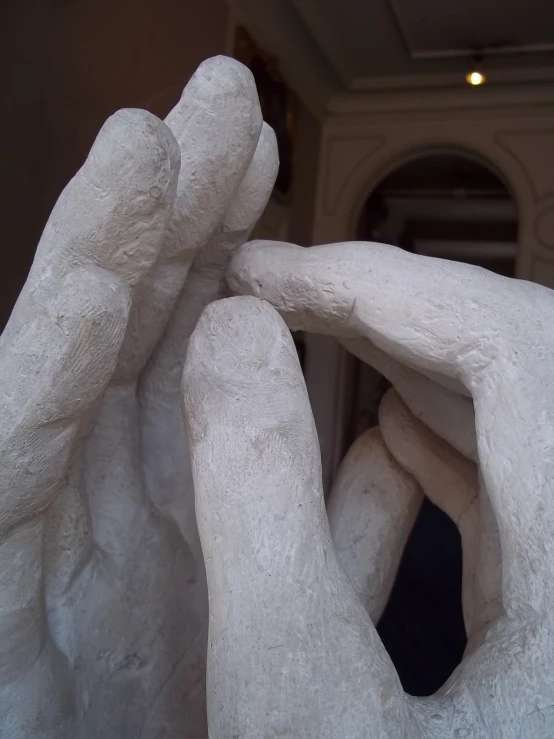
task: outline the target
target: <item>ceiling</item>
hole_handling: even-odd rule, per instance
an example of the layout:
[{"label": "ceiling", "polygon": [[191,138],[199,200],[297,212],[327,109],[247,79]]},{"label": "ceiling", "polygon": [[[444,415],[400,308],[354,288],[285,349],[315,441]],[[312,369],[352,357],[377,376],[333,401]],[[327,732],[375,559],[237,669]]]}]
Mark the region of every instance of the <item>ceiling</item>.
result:
[{"label": "ceiling", "polygon": [[539,71],[554,66],[554,2],[538,0],[460,0],[289,0],[292,6],[331,64],[345,87],[358,90],[389,86],[396,87],[417,76],[437,75],[440,80],[447,74],[459,73],[462,80],[475,55],[483,55],[483,63],[490,71],[491,78],[510,80],[507,71],[518,69],[531,77]]},{"label": "ceiling", "polygon": [[309,77],[306,65],[313,67],[308,87],[326,86],[334,94],[361,92],[467,87],[465,79],[475,56],[482,56],[480,64],[487,76],[488,87],[521,84],[554,82],[554,2],[549,0],[453,0],[227,0],[260,43],[277,56],[290,75]]}]

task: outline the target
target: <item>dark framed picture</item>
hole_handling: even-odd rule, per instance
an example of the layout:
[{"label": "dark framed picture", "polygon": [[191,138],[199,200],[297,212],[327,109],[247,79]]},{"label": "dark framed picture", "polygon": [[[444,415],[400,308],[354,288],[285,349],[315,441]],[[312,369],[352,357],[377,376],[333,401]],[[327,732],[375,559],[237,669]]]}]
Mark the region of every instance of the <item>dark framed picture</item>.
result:
[{"label": "dark framed picture", "polygon": [[293,145],[296,111],[296,97],[286,84],[279,73],[276,60],[260,50],[245,28],[238,26],[235,34],[234,57],[250,69],[256,82],[264,119],[274,130],[277,138],[280,161],[280,167],[275,186],[276,193],[283,198],[289,198],[293,174]]}]

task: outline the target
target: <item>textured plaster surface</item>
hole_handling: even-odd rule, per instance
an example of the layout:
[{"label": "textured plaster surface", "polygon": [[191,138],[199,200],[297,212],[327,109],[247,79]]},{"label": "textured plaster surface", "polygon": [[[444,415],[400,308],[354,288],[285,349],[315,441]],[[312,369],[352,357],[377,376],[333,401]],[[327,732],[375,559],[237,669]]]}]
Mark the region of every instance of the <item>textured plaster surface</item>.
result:
[{"label": "textured plaster surface", "polygon": [[180,382],[189,336],[205,304],[227,293],[222,276],[233,249],[246,239],[269,198],[278,167],[275,136],[262,121],[254,80],[245,66],[220,56],[202,63],[165,123],[143,110],[119,110],[102,128],[86,162],[61,195],[45,229],[31,272],[0,342],[0,458],[0,738],[5,739],[177,739],[206,737],[205,678],[208,609],[204,568],[194,516],[194,496],[180,407]]},{"label": "textured plaster surface", "polygon": [[[545,739],[554,736],[554,626],[553,622],[554,522],[554,387],[551,380],[554,363],[554,293],[538,285],[509,279],[463,264],[416,256],[391,246],[369,243],[345,243],[303,249],[290,244],[254,242],[242,247],[234,258],[227,279],[233,291],[270,301],[291,328],[330,334],[386,375],[396,387],[382,402],[379,428],[363,435],[346,456],[330,499],[329,512],[338,559],[373,619],[382,611],[421,490],[452,517],[461,531],[464,553],[463,602],[469,641],[463,661],[439,692],[426,700],[405,696],[389,675],[374,641],[373,624],[363,625],[372,662],[379,716],[375,718],[375,704],[366,708],[366,736],[492,739]],[[356,653],[347,638],[334,634],[325,647],[313,645],[313,659],[305,665],[306,695],[327,695],[329,677],[321,671],[318,659],[351,649],[352,677],[331,677],[334,687],[351,679],[353,695],[357,695]],[[324,710],[298,721],[306,736],[324,735],[329,717]],[[331,577],[312,586],[342,607],[347,599]],[[356,736],[349,707],[339,736]],[[310,644],[312,629],[305,620],[300,645]],[[301,563],[301,572],[310,572],[310,564]],[[306,497],[314,484],[305,482]],[[300,471],[308,464],[298,459]],[[290,391],[281,403],[290,403]]]},{"label": "textured plaster surface", "polygon": [[[215,58],[201,65],[165,123],[142,110],[120,110],[105,123],[84,165],[62,193],[43,234],[30,275],[0,342],[0,739],[293,739],[551,739],[554,735],[554,386],[554,293],[464,265],[416,256],[381,244],[346,243],[303,249],[290,244],[245,243],[271,192],[279,164],[275,136],[262,120],[253,77],[231,59]],[[469,643],[463,661],[440,691],[426,700],[406,696],[374,626],[387,601],[405,542],[425,494],[456,522],[463,542],[463,608]],[[334,335],[352,352],[384,374],[395,387],[382,400],[378,426],[356,440],[343,463],[325,510],[319,446],[302,372],[288,327]]]}]

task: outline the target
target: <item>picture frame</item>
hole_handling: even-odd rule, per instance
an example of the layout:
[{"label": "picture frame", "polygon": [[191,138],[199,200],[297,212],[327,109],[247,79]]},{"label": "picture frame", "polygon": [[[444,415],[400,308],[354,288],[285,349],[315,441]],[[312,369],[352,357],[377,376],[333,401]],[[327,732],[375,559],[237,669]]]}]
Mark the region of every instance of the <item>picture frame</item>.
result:
[{"label": "picture frame", "polygon": [[281,200],[289,201],[293,177],[293,152],[297,102],[296,96],[288,86],[279,71],[276,58],[269,55],[262,51],[245,28],[237,25],[235,32],[233,56],[250,69],[254,77],[257,86],[263,118],[272,128],[276,135],[278,145],[280,165],[273,193]]}]

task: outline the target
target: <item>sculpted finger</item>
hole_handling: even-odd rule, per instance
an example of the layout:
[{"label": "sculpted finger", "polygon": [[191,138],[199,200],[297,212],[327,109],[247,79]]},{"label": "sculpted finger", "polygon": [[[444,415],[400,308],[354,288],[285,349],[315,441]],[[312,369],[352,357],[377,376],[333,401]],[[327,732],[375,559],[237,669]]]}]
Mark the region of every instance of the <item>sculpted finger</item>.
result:
[{"label": "sculpted finger", "polygon": [[[59,295],[0,350],[0,364],[2,368],[2,390],[0,394],[0,559],[0,683],[5,686],[33,670],[28,685],[38,686],[55,701],[60,697],[56,688],[52,693],[50,669],[59,672],[56,683],[63,695],[63,668],[51,647],[46,628],[42,566],[43,554],[44,517],[39,515],[55,501],[67,475],[70,459],[83,419],[95,405],[114,369],[126,326],[130,302],[128,290],[119,278],[97,267],[73,271],[61,286]],[[7,716],[2,709],[9,706],[10,715],[29,731],[39,702],[15,708],[8,700],[6,689],[0,711],[0,726]]]},{"label": "sculpted finger", "polygon": [[[159,258],[135,291],[128,329],[114,376],[105,396],[95,427],[87,446],[85,458],[86,485],[95,542],[105,552],[120,555],[135,536],[135,531],[148,514],[149,502],[143,483],[143,474],[147,469],[140,456],[146,445],[141,443],[139,410],[136,401],[136,386],[139,375],[161,337],[176,303],[191,263],[199,247],[203,247],[220,222],[250,164],[259,138],[262,122],[255,84],[251,72],[235,60],[218,57],[202,63],[186,88],[180,101],[168,117],[167,123],[173,130],[181,152],[181,167],[173,209],[167,225]],[[161,425],[155,431],[155,453],[160,450]],[[161,455],[173,465],[173,455],[164,448]],[[162,427],[171,432],[171,419],[163,417]],[[174,416],[178,413],[178,389],[173,399],[176,404]],[[187,521],[194,534],[194,518],[189,516]],[[181,375],[182,363],[176,374]]]},{"label": "sculpted finger", "polygon": [[[3,598],[0,613],[1,670],[5,689],[0,703],[9,713],[0,712],[0,723],[10,734],[16,724],[25,737],[39,728],[50,737],[49,717],[56,717],[58,733],[64,722],[72,692],[65,663],[50,641],[45,605],[50,554],[45,544],[45,520],[63,494],[73,453],[114,371],[128,321],[131,290],[155,261],[174,193],[179,163],[178,149],[170,131],[158,119],[143,111],[125,110],[111,116],[102,129],[85,164],[62,193],[43,234],[31,272],[0,343],[1,386],[0,399],[0,455],[3,461],[0,476],[0,567]],[[58,555],[64,560],[81,561],[75,550],[87,549],[88,532],[77,524],[78,536],[60,537]],[[14,706],[9,696],[14,679],[26,686],[28,695],[36,695],[24,706]],[[69,521],[74,511],[64,507],[57,511]],[[86,518],[85,508],[80,508],[80,525]],[[45,700],[49,701],[48,717],[43,710]]]},{"label": "sculpted finger", "polygon": [[160,120],[145,111],[128,109],[119,111],[109,118],[101,129],[85,163],[61,194],[42,235],[31,270],[2,338],[4,343],[25,323],[33,319],[45,303],[56,296],[62,283],[69,273],[79,267],[95,266],[110,271],[133,288],[151,267],[159,252],[166,223],[174,198],[179,166],[179,151],[171,132]]},{"label": "sculpted finger", "polygon": [[331,540],[323,500],[318,442],[304,382],[292,339],[284,323],[268,304],[251,298],[234,298],[210,304],[205,310],[191,339],[183,376],[183,400],[186,426],[191,450],[198,522],[207,572],[210,602],[208,673],[209,729],[214,739],[238,735],[248,737],[290,735],[322,737],[415,736],[399,681],[370,621],[338,563]]},{"label": "sculpted finger", "polygon": [[480,536],[476,562],[475,591],[475,601],[473,618],[471,628],[468,632],[468,644],[466,648],[466,654],[472,651],[486,637],[489,625],[501,616],[503,612],[502,589],[502,562],[501,545],[498,526],[490,498],[481,474],[479,474],[479,508]]},{"label": "sculpted finger", "polygon": [[188,251],[190,260],[222,218],[254,155],[263,123],[255,81],[249,69],[230,57],[217,56],[202,63],[187,86],[180,101],[167,117],[166,123],[173,132],[181,149],[182,173],[178,183],[177,198],[170,225],[170,233],[164,245],[164,256],[171,254],[177,256]]},{"label": "sculpted finger", "polygon": [[412,414],[464,456],[476,462],[478,458],[474,408],[471,400],[442,386],[428,377],[397,361],[376,347],[371,341],[364,339],[344,339],[341,343],[352,353],[381,373],[390,381]]},{"label": "sculpted finger", "polygon": [[[341,342],[347,349],[386,376],[415,418],[440,437],[466,458],[478,462],[474,409],[471,400],[445,388],[418,372],[394,360],[365,339],[348,339]],[[480,526],[480,533],[475,568],[475,599],[473,616],[468,633],[468,650],[472,649],[488,626],[501,612],[501,556],[498,529],[487,490],[480,476],[478,502]],[[381,410],[392,407],[389,397]],[[413,430],[420,429],[418,424]]]},{"label": "sculpted finger", "polygon": [[100,397],[113,372],[125,330],[130,301],[128,291],[119,278],[102,270],[90,268],[71,273],[61,287],[60,295],[30,323],[25,325],[12,342],[3,346],[0,355],[2,369],[1,418],[1,456],[0,488],[2,495],[0,514],[0,530],[6,531],[19,522],[30,518],[51,503],[65,474],[67,464],[80,422]]},{"label": "sculpted finger", "polygon": [[173,133],[180,149],[181,165],[174,204],[167,226],[160,257],[136,292],[126,338],[116,375],[118,382],[135,381],[158,342],[174,309],[189,269],[198,250],[203,248],[220,223],[245,175],[255,152],[262,126],[262,117],[254,78],[246,67],[233,59],[220,56],[203,62],[188,83],[179,102],[166,118],[166,124]]},{"label": "sculpted finger", "polygon": [[368,612],[374,624],[378,622],[390,595],[405,546],[423,500],[423,493],[414,478],[403,470],[388,451],[380,430],[376,427],[365,432],[353,443],[340,467],[328,500],[327,509],[331,533],[338,559],[348,576],[358,597]]},{"label": "sculpted finger", "polygon": [[199,251],[190,271],[176,308],[164,335],[142,377],[139,387],[140,411],[145,481],[150,498],[158,509],[170,512],[176,517],[188,543],[196,542],[198,537],[194,513],[194,500],[189,457],[182,449],[186,443],[179,401],[182,373],[190,336],[203,310],[208,303],[225,296],[226,288],[223,277],[229,261],[236,247],[243,243],[261,215],[271,193],[278,170],[278,153],[275,135],[270,127],[264,124],[253,159],[220,224],[204,248]]},{"label": "sculpted finger", "polygon": [[463,567],[462,584],[462,599],[466,631],[471,632],[474,610],[476,566],[480,535],[480,526],[477,471],[475,464],[464,458],[413,416],[393,389],[382,400],[379,412],[380,425],[387,448],[401,467],[416,479],[429,499],[449,516],[459,529],[462,540]]},{"label": "sculpted finger", "polygon": [[[250,242],[237,253],[230,268],[228,279],[233,290],[240,293],[255,293],[272,303],[294,328],[332,333],[339,337],[372,339],[377,347],[410,366],[436,372],[470,384],[495,353],[494,338],[498,338],[498,325],[494,336],[490,336],[493,320],[493,309],[510,295],[506,279],[470,265],[414,255],[392,246],[359,242],[321,246],[304,249],[295,245],[266,242]],[[458,310],[456,298],[464,301],[463,314]],[[483,296],[484,288],[488,288],[489,296]],[[497,305],[488,306],[487,300]]]},{"label": "sculpted finger", "polygon": [[234,291],[251,293],[269,300],[296,327],[332,333],[345,338],[365,338],[396,359],[420,371],[429,372],[465,385],[474,399],[480,467],[499,527],[502,550],[503,603],[509,616],[525,617],[535,613],[547,613],[554,598],[554,584],[550,575],[554,564],[554,507],[550,503],[550,489],[554,471],[554,397],[536,389],[549,387],[554,355],[554,335],[551,318],[554,313],[552,292],[535,284],[511,280],[473,266],[414,255],[394,247],[365,243],[339,244],[307,249],[263,243],[244,246],[233,260],[228,279]]}]

